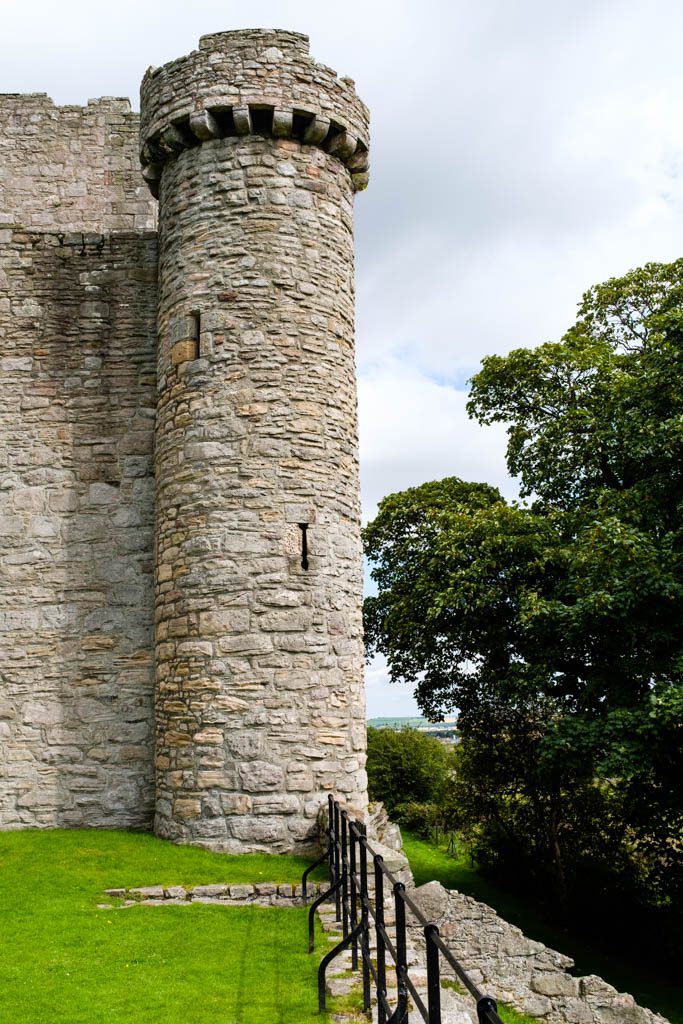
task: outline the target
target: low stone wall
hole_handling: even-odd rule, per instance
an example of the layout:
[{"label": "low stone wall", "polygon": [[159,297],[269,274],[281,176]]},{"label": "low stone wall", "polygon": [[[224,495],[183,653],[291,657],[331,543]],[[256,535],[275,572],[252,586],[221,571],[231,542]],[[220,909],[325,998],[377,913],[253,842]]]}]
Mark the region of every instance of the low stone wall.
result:
[{"label": "low stone wall", "polygon": [[[477,984],[499,1000],[549,1024],[669,1024],[664,1017],[638,1005],[631,995],[618,992],[598,976],[574,977],[567,972],[574,964],[572,959],[524,936],[521,930],[500,918],[492,908],[456,891],[445,889],[439,882],[433,881],[414,890],[413,897],[428,918],[437,924],[443,939]],[[416,949],[423,950],[422,929],[414,929],[413,941]]]},{"label": "low stone wall", "polygon": [[[251,905],[291,907],[304,905],[301,884],[260,882],[252,884],[208,884],[193,886],[166,886],[158,885],[128,888],[112,888],[105,891],[108,897],[123,900],[122,908],[138,905],[151,906],[188,906],[194,903],[233,906]],[[321,883],[308,882],[308,901],[320,894]],[[112,904],[100,904],[100,908],[110,908]],[[323,888],[330,884],[325,882]]]}]

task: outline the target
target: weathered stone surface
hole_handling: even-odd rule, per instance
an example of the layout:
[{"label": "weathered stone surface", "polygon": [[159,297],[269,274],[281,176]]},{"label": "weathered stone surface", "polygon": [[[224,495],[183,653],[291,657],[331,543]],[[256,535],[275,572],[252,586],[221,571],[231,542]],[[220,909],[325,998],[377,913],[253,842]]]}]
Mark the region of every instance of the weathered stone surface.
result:
[{"label": "weathered stone surface", "polygon": [[248,792],[258,792],[281,789],[283,780],[283,771],[281,767],[265,761],[255,761],[244,763],[238,767],[242,788]]},{"label": "weathered stone surface", "polygon": [[[141,905],[154,907],[165,906],[185,906],[196,903],[227,907],[242,904],[254,904],[265,907],[274,906],[302,906],[303,902],[300,886],[278,886],[274,883],[263,882],[254,884],[214,884],[200,885],[187,889],[183,886],[152,886],[128,889],[121,888],[106,890],[106,894],[123,900],[122,908]],[[321,891],[320,883],[310,882],[308,888],[308,899],[314,899]],[[114,909],[112,904],[98,904],[99,908]]]},{"label": "weathered stone surface", "polygon": [[[0,140],[2,151],[0,166],[0,244],[9,240],[2,224],[17,224],[36,231],[49,231],[103,233],[154,230],[156,226],[156,206],[140,176],[138,152],[139,115],[132,111],[128,99],[106,98],[90,101],[86,107],[56,106],[45,93],[26,95],[0,93]],[[4,289],[0,275],[0,295]]]},{"label": "weathered stone surface", "polygon": [[[356,397],[354,370],[353,198],[355,173],[367,166],[368,114],[351,81],[310,59],[306,37],[290,32],[247,31],[203,37],[199,50],[145,76],[140,120],[125,100],[103,99],[79,107],[56,107],[46,96],[0,96],[0,389],[0,721],[0,827],[63,825],[149,826],[154,799],[158,834],[222,850],[314,848],[317,807],[335,787],[352,809],[365,811],[366,795]],[[156,239],[157,204],[147,193],[145,179],[160,200],[160,231]]]},{"label": "weathered stone surface", "polygon": [[308,145],[328,144],[341,161],[353,161],[353,174],[367,170],[368,128],[368,111],[356,94],[353,81],[314,61],[310,58],[307,37],[297,33],[257,29],[218,33],[201,37],[198,50],[161,68],[150,69],[145,76],[141,89],[142,112],[141,127],[143,164],[153,163],[166,152],[181,148],[185,124],[200,138],[208,138],[201,117],[207,111],[220,127],[226,111],[230,112],[229,126],[240,136],[247,136],[260,129],[276,138],[288,138],[295,134]]},{"label": "weathered stone surface", "polygon": [[[151,466],[155,396],[156,239],[150,235],[56,235],[12,228],[0,248],[0,289],[10,296],[10,310],[0,312],[0,335],[10,356],[0,363],[0,480],[10,473],[8,488],[0,490],[0,513],[6,525],[0,536],[0,717],[7,725],[0,739],[0,827],[54,826],[151,827],[153,805],[153,498]],[[36,131],[55,129],[54,147],[66,146],[66,114],[56,112],[35,100]],[[0,177],[15,171],[12,145],[4,148]],[[20,203],[19,192],[0,189],[4,202]],[[82,123],[74,108],[73,131]],[[30,221],[34,207],[28,202],[25,212]],[[42,133],[34,144],[48,145]]]},{"label": "weathered stone surface", "polygon": [[156,886],[140,887],[132,888],[128,891],[135,897],[140,897],[146,899],[153,899],[155,900],[164,898],[164,891],[162,886],[158,885]]},{"label": "weathered stone surface", "polygon": [[164,889],[164,896],[166,899],[181,900],[185,900],[188,895],[184,886],[171,886]]},{"label": "weathered stone surface", "polygon": [[[438,925],[441,936],[460,962],[481,988],[488,989],[498,998],[513,1005],[523,1012],[551,1024],[668,1024],[665,1018],[636,1004],[632,996],[619,993],[600,978],[593,976],[577,978],[566,972],[574,965],[570,958],[525,937],[520,930],[502,919],[489,907],[435,881],[415,889],[412,895],[426,917]],[[414,947],[422,951],[424,947],[420,928],[410,927]]]},{"label": "weathered stone surface", "polygon": [[249,884],[245,884],[241,885],[230,885],[230,894],[231,898],[240,900],[249,898],[255,895],[255,891],[254,886]]},{"label": "weathered stone surface", "polygon": [[570,976],[553,971],[545,971],[540,973],[532,975],[530,981],[530,986],[533,991],[542,995],[551,996],[573,996],[578,994],[578,980]]},{"label": "weathered stone surface", "polygon": [[226,895],[230,888],[224,884],[210,884],[208,885],[202,885],[194,886],[191,893],[192,898],[203,897],[221,897]]},{"label": "weathered stone surface", "polygon": [[[167,144],[159,190],[161,246],[155,470],[157,486],[157,746],[160,753],[156,829],[162,836],[232,849],[312,849],[317,841],[314,806],[334,787],[350,807],[364,811],[366,797],[356,403],[353,357],[353,183],[345,162],[359,138],[367,145],[367,115],[351,86],[309,60],[305,40],[293,33],[245,32],[204,37],[199,51],[147,74],[142,89],[142,136],[152,156],[170,124],[182,128],[185,117],[198,142],[189,147]],[[333,114],[337,130],[329,153],[302,140],[307,124]],[[194,111],[207,111],[223,132],[209,136],[210,123]],[[178,812],[198,800],[202,811],[193,816]],[[302,565],[302,523],[306,524],[307,566]],[[192,736],[190,747],[179,749],[173,737]],[[301,85],[313,66],[318,80]]]}]

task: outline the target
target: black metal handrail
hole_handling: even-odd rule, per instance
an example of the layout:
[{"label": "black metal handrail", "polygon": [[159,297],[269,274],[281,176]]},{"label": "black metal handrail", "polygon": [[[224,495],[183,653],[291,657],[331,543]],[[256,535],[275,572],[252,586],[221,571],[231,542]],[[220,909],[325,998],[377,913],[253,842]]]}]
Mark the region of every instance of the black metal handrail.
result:
[{"label": "black metal handrail", "polygon": [[[378,1024],[408,1024],[410,998],[426,1024],[441,1024],[441,966],[443,958],[475,1001],[479,1024],[502,1024],[495,1000],[481,992],[440,936],[438,925],[428,920],[406,890],[405,885],[394,876],[368,842],[365,824],[352,818],[330,794],[327,834],[328,844],[326,852],[303,873],[302,892],[306,903],[308,875],[320,864],[328,862],[331,885],[310,906],[308,918],[309,953],[314,949],[315,912],[320,905],[331,898],[335,899],[335,920],[341,923],[342,939],[322,958],[318,972],[318,999],[320,1012],[326,1007],[325,983],[327,967],[344,949],[351,948],[353,970],[360,968],[362,973],[364,1011],[370,1010],[373,988],[377,1002]],[[406,909],[410,912],[422,929],[426,947],[427,985],[427,1006],[410,976],[407,960],[407,938]],[[389,934],[385,920],[385,878],[392,887],[395,919],[394,942]],[[393,961],[397,984],[396,1005],[390,1005],[387,990],[387,952]],[[376,962],[370,956],[370,935],[373,928],[376,936]],[[368,880],[368,858],[373,864],[374,897],[370,891]]]}]

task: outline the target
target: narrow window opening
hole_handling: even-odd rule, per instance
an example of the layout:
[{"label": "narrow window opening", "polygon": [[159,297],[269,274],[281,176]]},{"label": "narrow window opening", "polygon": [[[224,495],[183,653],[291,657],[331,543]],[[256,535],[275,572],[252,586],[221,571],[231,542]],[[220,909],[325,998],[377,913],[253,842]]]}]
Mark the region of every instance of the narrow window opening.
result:
[{"label": "narrow window opening", "polygon": [[199,348],[201,325],[201,317],[199,311],[193,311],[189,314],[192,321],[192,334],[191,339],[194,343],[194,354],[193,358],[195,359],[199,358]]},{"label": "narrow window opening", "polygon": [[302,535],[301,553],[302,551],[301,565],[304,570],[308,570],[309,566],[308,555],[308,544],[307,537],[308,523],[300,523],[299,525]]}]

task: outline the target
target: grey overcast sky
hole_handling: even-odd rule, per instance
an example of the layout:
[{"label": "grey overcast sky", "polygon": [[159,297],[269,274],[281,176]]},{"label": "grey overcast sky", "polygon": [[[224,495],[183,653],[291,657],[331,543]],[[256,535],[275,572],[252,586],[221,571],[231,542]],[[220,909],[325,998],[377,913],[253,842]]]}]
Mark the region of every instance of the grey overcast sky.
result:
[{"label": "grey overcast sky", "polygon": [[[504,432],[471,424],[465,413],[466,383],[485,354],[557,338],[572,322],[577,302],[587,286],[649,261],[669,261],[683,254],[683,5],[677,0],[441,0],[344,1],[194,0],[121,0],[107,5],[79,0],[0,0],[0,92],[48,92],[57,103],[82,103],[98,95],[129,96],[137,109],[138,84],[145,69],[190,52],[202,34],[241,27],[284,27],[309,34],[313,57],[352,77],[372,114],[371,183],[356,201],[357,273],[357,340],[364,514],[369,517],[383,494],[446,475],[489,481],[513,496],[515,488],[504,472]],[[415,707],[408,688],[388,684],[381,660],[368,673],[369,714],[412,714]]]}]

